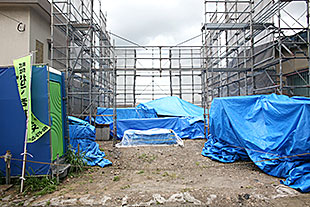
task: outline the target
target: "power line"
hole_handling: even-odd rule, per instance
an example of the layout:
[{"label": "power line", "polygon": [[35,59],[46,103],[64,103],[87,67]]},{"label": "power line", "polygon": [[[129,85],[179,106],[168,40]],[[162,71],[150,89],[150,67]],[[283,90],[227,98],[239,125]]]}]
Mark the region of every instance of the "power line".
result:
[{"label": "power line", "polygon": [[197,38],[201,36],[201,34],[197,35],[180,43],[174,46],[179,46],[192,40]]},{"label": "power line", "polygon": [[139,45],[139,44],[125,38],[111,32],[110,33],[110,34],[118,38],[130,43],[137,46],[145,49],[148,50],[146,47]]}]

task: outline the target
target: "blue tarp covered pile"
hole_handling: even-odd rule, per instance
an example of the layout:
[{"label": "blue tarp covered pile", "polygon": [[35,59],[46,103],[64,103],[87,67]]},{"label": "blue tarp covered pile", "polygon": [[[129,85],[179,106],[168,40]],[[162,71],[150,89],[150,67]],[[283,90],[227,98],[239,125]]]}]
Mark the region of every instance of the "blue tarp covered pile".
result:
[{"label": "blue tarp covered pile", "polygon": [[215,160],[228,163],[240,160],[251,160],[261,169],[267,174],[287,179],[281,182],[288,186],[303,192],[310,192],[310,99],[298,97],[288,98],[290,97],[271,94],[273,95],[263,95],[240,97],[217,98],[213,100],[210,112],[210,135],[201,154]]},{"label": "blue tarp covered pile", "polygon": [[105,153],[103,152],[99,149],[99,145],[95,142],[96,137],[95,133],[96,135],[95,127],[82,120],[70,116],[69,118],[68,116],[69,122],[70,144],[77,152],[78,148],[78,144],[80,148],[80,152],[84,154],[85,156],[85,161],[86,161],[88,165],[93,166],[97,165],[101,167],[104,167],[113,163],[108,160],[103,158],[104,156],[105,158]]},{"label": "blue tarp covered pile", "polygon": [[[127,119],[131,119],[150,118],[157,118],[157,115],[154,109],[131,108],[130,108],[118,108],[116,111],[117,116],[117,120]],[[96,119],[96,124],[109,124],[113,122],[113,108],[106,108],[98,107],[97,110],[97,115],[104,115],[102,116],[97,116]]]},{"label": "blue tarp covered pile", "polygon": [[[130,129],[137,130],[147,130],[155,128],[160,128],[171,129],[181,138],[190,138],[188,139],[204,138],[204,125],[203,116],[204,110],[200,107],[185,101],[177,97],[165,97],[159,99],[142,104],[138,105],[135,110],[140,110],[148,112],[155,113],[155,117],[159,116],[164,118],[153,118],[150,116],[143,118],[144,117],[139,117],[127,119],[118,119],[117,124],[117,135],[118,139],[122,139],[125,131]],[[113,124],[110,124],[111,132],[113,129]],[[119,115],[119,112],[116,113]]]},{"label": "blue tarp covered pile", "polygon": [[200,121],[193,123],[189,122],[192,120],[189,118],[176,117],[172,117],[170,118],[164,118],[142,119],[137,119],[119,120],[117,123],[117,136],[120,140],[123,136],[125,131],[130,129],[137,130],[147,130],[155,128],[162,128],[171,129],[181,138],[187,138],[191,139],[204,138],[204,122]]},{"label": "blue tarp covered pile", "polygon": [[185,101],[177,97],[173,96],[169,97],[166,97],[158,99],[145,103],[140,104],[136,107],[138,108],[149,109],[147,110],[153,109],[156,111],[157,115],[164,116],[185,117],[201,117],[203,121],[203,119],[204,109],[200,107]]}]

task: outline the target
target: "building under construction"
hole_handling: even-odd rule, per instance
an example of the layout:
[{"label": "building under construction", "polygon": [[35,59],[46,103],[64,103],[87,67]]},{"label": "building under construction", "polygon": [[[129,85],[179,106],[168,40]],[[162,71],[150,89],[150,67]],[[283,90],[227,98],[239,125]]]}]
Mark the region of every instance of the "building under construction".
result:
[{"label": "building under construction", "polygon": [[[283,94],[291,96],[298,95],[309,96],[309,28],[309,1],[274,1],[268,0],[232,1],[228,0],[220,1],[206,0],[204,4],[205,6],[205,23],[202,29],[203,33],[203,52],[205,60],[204,71],[207,77],[205,85],[209,102],[215,97],[235,96],[272,93]],[[301,11],[296,13],[296,8]]]},{"label": "building under construction", "polygon": [[[18,1],[0,0],[0,23],[5,26],[11,42],[0,37],[0,43],[7,47],[6,54],[0,55],[0,78],[0,133],[0,174],[6,175],[6,183],[10,184],[10,176],[22,176],[21,192],[23,188],[26,170],[31,175],[50,175],[59,178],[67,173],[71,167],[84,169],[84,165],[104,167],[115,163],[111,171],[88,170],[88,174],[99,173],[85,185],[70,179],[65,182],[76,182],[74,197],[59,192],[59,204],[52,199],[40,201],[42,205],[67,204],[80,205],[84,202],[99,202],[93,205],[105,205],[113,198],[100,196],[109,195],[116,197],[113,204],[140,206],[177,202],[184,204],[210,205],[217,197],[210,193],[214,188],[216,193],[226,191],[218,200],[220,205],[226,205],[222,200],[239,205],[266,202],[266,207],[288,195],[297,196],[286,189],[282,190],[273,183],[280,181],[271,177],[286,178],[280,183],[302,192],[310,192],[310,166],[309,161],[310,119],[310,90],[310,9],[309,0],[290,1],[286,0],[205,0],[200,3],[204,8],[204,21],[198,35],[177,45],[165,45],[143,46],[106,30],[107,19],[102,10],[101,0],[28,0]],[[135,148],[118,150],[122,147],[155,146],[170,146],[166,148]],[[111,36],[127,41],[128,45],[115,45]],[[194,38],[201,38],[201,45],[184,45]],[[39,133],[33,120],[46,125]],[[160,196],[164,188],[166,194],[178,192],[167,199]],[[26,65],[26,61],[11,65],[12,60],[18,60],[29,57]],[[214,164],[213,159],[227,164],[239,161],[236,165]],[[149,197],[153,197],[151,201],[128,204]],[[271,176],[258,180],[257,176],[263,176],[262,171]],[[12,42],[19,46],[20,50],[11,49]],[[2,199],[0,205],[17,197]],[[99,196],[95,198],[88,195],[92,190]],[[72,156],[73,162],[68,165],[66,157]],[[200,200],[191,197],[189,193],[196,193]],[[28,135],[30,128],[33,142],[29,142]],[[22,98],[21,93],[28,94],[28,98]],[[171,149],[172,144],[183,147]],[[109,153],[107,160],[102,149]],[[230,172],[242,169],[233,176]],[[85,196],[80,190],[85,186]],[[212,159],[206,161],[201,155]],[[37,196],[30,202],[36,203]]]},{"label": "building under construction", "polygon": [[[94,116],[97,106],[112,107],[113,105],[121,107],[131,107],[148,100],[152,100],[165,96],[177,96],[187,101],[201,106],[205,105],[203,99],[208,103],[215,97],[236,96],[269,93],[286,94],[290,96],[297,95],[309,96],[309,60],[308,56],[309,46],[309,1],[273,1],[269,0],[233,1],[205,1],[205,22],[202,29],[203,46],[118,46],[111,44],[110,36],[106,30],[106,19],[101,10],[100,1],[82,0],[75,1],[52,1],[52,67],[58,68],[66,74],[69,114],[81,117]],[[66,38],[64,42],[55,41],[60,34]],[[296,13],[293,8],[300,8],[302,12]]]},{"label": "building under construction", "polygon": [[61,1],[53,0],[51,3],[51,46],[52,50],[51,55],[51,66],[65,73],[67,89],[67,114],[84,118],[88,116],[92,117],[96,112],[97,106],[108,107],[113,107],[114,102],[116,82],[115,75],[115,61],[113,49],[109,35],[106,29],[106,18],[101,9],[101,1],[87,0]]}]

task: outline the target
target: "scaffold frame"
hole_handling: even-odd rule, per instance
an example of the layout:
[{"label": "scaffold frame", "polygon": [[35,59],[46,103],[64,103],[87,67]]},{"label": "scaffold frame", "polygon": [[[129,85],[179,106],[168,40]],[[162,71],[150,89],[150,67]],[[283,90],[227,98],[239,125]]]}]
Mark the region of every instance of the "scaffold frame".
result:
[{"label": "scaffold frame", "polygon": [[[206,78],[203,91],[205,91],[204,98],[207,108],[210,108],[210,104],[214,97],[219,97],[249,95],[272,93],[283,94],[291,96],[298,95],[294,92],[294,88],[303,88],[309,90],[310,84],[310,67],[309,56],[310,52],[309,35],[309,1],[257,0],[224,0],[222,1],[204,0],[205,12],[205,22],[202,28],[203,41],[204,65],[205,70],[203,72]],[[291,73],[297,75],[304,84],[294,85],[290,82],[289,76]],[[304,11],[298,14],[291,9],[297,6]],[[300,73],[308,71],[307,78]],[[305,96],[310,96],[309,92]]]}]

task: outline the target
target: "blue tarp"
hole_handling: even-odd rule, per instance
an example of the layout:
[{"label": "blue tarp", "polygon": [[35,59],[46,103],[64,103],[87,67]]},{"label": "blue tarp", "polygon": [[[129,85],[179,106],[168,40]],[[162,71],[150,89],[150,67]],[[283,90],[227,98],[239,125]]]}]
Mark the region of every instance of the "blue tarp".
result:
[{"label": "blue tarp", "polygon": [[137,106],[137,108],[152,109],[156,111],[157,115],[164,116],[185,117],[201,117],[203,121],[203,119],[204,109],[200,107],[185,101],[179,98],[174,96],[169,96],[171,97],[165,97],[151,101],[146,103],[142,103]]},{"label": "blue tarp", "polygon": [[277,177],[285,178],[287,180],[281,182],[288,186],[303,192],[310,192],[310,155],[305,153],[310,153],[310,99],[297,97],[289,98],[290,97],[271,94],[273,95],[262,95],[239,97],[215,98],[212,103],[210,113],[210,135],[201,154],[221,162],[233,162],[237,160],[252,160],[261,169],[268,174]]},{"label": "blue tarp", "polygon": [[68,116],[69,125],[89,125],[89,123],[88,122],[77,118],[72,116]]},{"label": "blue tarp", "polygon": [[[191,119],[187,118],[184,118],[174,117],[172,118],[156,118],[138,119],[134,119],[118,120],[117,123],[117,135],[118,139],[122,139],[123,136],[125,131],[130,129],[135,130],[147,130],[155,128],[160,128],[171,129],[181,138],[190,138],[188,139],[204,138],[204,122],[200,121],[197,121],[193,123],[191,123]],[[113,124],[110,124],[111,132],[113,129]]]},{"label": "blue tarp", "polygon": [[74,117],[69,117],[69,122],[74,121],[75,125],[69,125],[70,141],[71,146],[77,151],[78,149],[78,144],[80,148],[80,152],[84,154],[85,158],[85,162],[86,161],[88,165],[93,166],[97,165],[101,167],[104,167],[113,163],[109,160],[102,158],[105,157],[105,153],[103,152],[99,149],[99,145],[95,142],[96,137],[95,133],[96,135],[95,127],[82,120],[80,120]]},{"label": "blue tarp", "polygon": [[70,134],[70,139],[80,138],[87,139],[94,141],[95,141],[96,137],[96,132],[95,127],[89,124],[87,125],[68,125],[70,126],[69,130]]},{"label": "blue tarp", "polygon": [[[11,151],[13,158],[22,159],[22,155],[24,143],[26,118],[25,114],[22,108],[17,86],[14,67],[9,68],[0,68],[0,136],[1,134],[0,143],[0,155],[4,155],[8,149]],[[48,79],[46,66],[38,67],[40,66],[33,66],[32,75],[32,85],[31,89],[32,99],[32,108],[33,112],[40,121],[48,125],[49,124],[48,103],[48,90],[47,81],[43,81]],[[47,162],[51,162],[50,133],[47,133],[35,142],[27,145],[28,153],[34,157],[27,156],[27,160]],[[26,169],[28,173],[38,175],[47,174],[49,171],[50,165],[31,163],[26,163]],[[11,175],[16,176],[21,174],[22,162],[18,161],[12,160],[11,165]],[[5,164],[2,158],[0,160],[0,174],[5,175]]]},{"label": "blue tarp", "polygon": [[[145,118],[158,118],[154,109],[131,108],[117,108],[116,112],[117,114],[117,120],[128,119],[133,119],[138,118],[136,119]],[[97,116],[96,119],[96,123],[99,124],[109,124],[113,122],[113,108],[106,108],[98,107],[97,110],[97,115],[111,115],[109,116]]]}]

